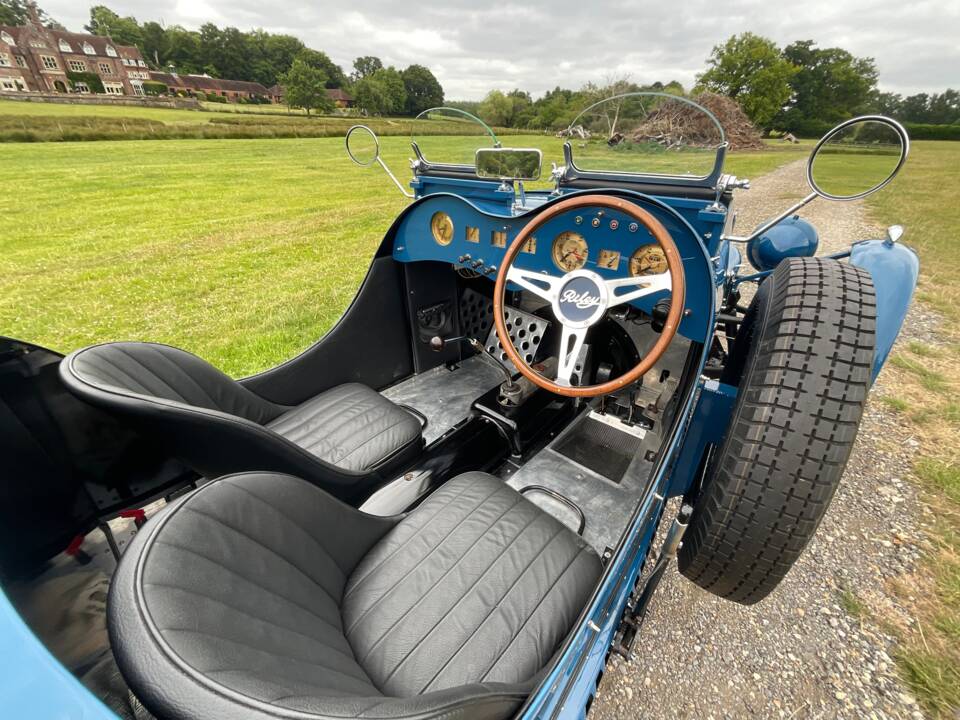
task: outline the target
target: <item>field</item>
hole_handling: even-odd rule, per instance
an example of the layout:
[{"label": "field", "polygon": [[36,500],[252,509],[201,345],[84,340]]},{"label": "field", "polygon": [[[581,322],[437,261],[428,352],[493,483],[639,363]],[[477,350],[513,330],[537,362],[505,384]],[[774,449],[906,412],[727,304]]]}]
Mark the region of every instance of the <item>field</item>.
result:
[{"label": "field", "polygon": [[[406,202],[379,169],[355,167],[345,156],[342,139],[199,141],[194,140],[8,144],[0,155],[0,171],[30,191],[9,196],[4,207],[5,232],[0,237],[0,272],[11,279],[0,293],[0,327],[3,333],[66,351],[88,343],[111,339],[153,339],[187,347],[238,376],[268,367],[302,349],[329,328],[349,302],[385,229]],[[757,175],[803,153],[802,149],[780,145],[773,150],[733,156],[729,169],[740,176]],[[401,178],[408,177],[409,146],[404,138],[383,138],[384,157]],[[514,139],[517,145],[542,147],[546,163],[561,160],[559,140],[523,135]],[[433,137],[431,149],[452,154],[474,147],[473,138]]]},{"label": "field", "polygon": [[[119,339],[157,340],[190,349],[238,377],[266,368],[305,348],[330,327],[349,303],[387,226],[406,203],[381,171],[352,166],[343,150],[342,133],[354,119],[330,119],[329,133],[337,137],[212,141],[202,139],[8,143],[0,154],[0,172],[19,189],[4,198],[0,269],[6,280],[0,293],[0,333],[66,351],[91,343]],[[889,362],[899,395],[878,399],[892,407],[923,444],[925,457],[915,472],[937,514],[926,565],[903,592],[921,596],[916,626],[897,629],[903,639],[897,658],[910,685],[931,712],[946,717],[960,704],[960,411],[956,382],[960,369],[960,219],[952,208],[960,143],[917,141],[903,175],[887,190],[867,200],[877,221],[907,227],[903,241],[918,249],[922,259],[920,298],[944,318],[938,341],[907,343]],[[115,129],[121,117],[200,134],[215,124],[225,128],[266,125],[274,119],[236,113],[20,104],[0,103],[0,132],[43,116],[48,124],[102,122]],[[741,177],[755,177],[808,153],[810,143],[799,145],[771,144],[766,150],[731,154],[726,170]],[[383,156],[402,180],[408,179],[408,121],[384,119],[372,123],[383,135]],[[507,145],[542,148],[545,168],[562,161],[560,141],[547,135],[512,136]],[[444,135],[429,139],[429,155],[469,157],[476,139]],[[328,121],[281,115],[275,122],[303,124]]]}]

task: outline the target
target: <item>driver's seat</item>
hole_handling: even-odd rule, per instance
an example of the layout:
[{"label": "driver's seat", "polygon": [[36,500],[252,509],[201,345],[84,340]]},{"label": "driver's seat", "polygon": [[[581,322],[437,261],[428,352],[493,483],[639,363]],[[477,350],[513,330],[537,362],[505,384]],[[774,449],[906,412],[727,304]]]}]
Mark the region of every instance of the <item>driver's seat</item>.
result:
[{"label": "driver's seat", "polygon": [[60,375],[67,388],[78,397],[128,421],[201,474],[210,478],[247,470],[264,470],[297,475],[353,505],[364,499],[376,486],[392,479],[419,454],[423,446],[421,421],[415,416],[365,385],[353,383],[336,386],[295,406],[280,405],[258,395],[199,358],[182,350],[157,343],[121,342],[91,346],[68,355],[60,364]]}]

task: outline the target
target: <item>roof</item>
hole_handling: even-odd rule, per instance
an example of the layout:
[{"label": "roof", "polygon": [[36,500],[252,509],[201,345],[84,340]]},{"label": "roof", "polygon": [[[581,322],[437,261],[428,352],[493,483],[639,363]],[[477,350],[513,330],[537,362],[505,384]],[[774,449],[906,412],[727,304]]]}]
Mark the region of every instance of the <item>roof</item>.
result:
[{"label": "roof", "polygon": [[24,26],[14,26],[0,25],[0,30],[11,35],[19,46],[28,45],[29,39],[39,38],[52,43],[53,48],[59,50],[58,45],[59,41],[63,40],[69,43],[75,54],[85,54],[83,48],[84,43],[88,43],[93,47],[96,56],[105,57],[110,57],[105,50],[108,45],[112,46],[117,52],[118,56],[138,59],[142,59],[140,51],[137,47],[119,45],[107,37],[81,33],[74,33],[60,30],[45,28],[37,28],[30,25]]},{"label": "roof", "polygon": [[255,94],[265,96],[270,93],[262,84],[254,82],[218,79],[205,75],[178,75],[170,73],[150,71],[151,80],[164,83],[169,87],[177,87],[210,91],[228,91]]}]

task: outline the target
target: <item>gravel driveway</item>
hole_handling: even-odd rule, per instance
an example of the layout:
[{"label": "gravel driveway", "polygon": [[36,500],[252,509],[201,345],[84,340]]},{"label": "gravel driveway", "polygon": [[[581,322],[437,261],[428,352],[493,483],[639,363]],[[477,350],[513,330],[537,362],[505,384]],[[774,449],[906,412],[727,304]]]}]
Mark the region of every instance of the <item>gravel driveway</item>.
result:
[{"label": "gravel driveway", "polygon": [[[869,617],[882,617],[909,624],[911,616],[889,589],[889,580],[912,569],[919,557],[923,523],[932,511],[921,504],[914,488],[904,477],[919,446],[875,398],[886,391],[887,374],[881,374],[872,392],[856,444],[841,485],[814,539],[784,582],[766,600],[747,608],[713,597],[669,569],[655,597],[639,637],[632,663],[616,658],[605,675],[591,713],[592,720],[616,718],[923,718],[917,703],[897,676],[892,656],[894,640]],[[805,193],[804,163],[799,160],[753,182],[752,190],[739,193],[737,232],[743,234]],[[867,221],[863,204],[816,201],[801,213],[819,229],[823,254],[839,250],[856,240],[882,236],[882,230]],[[900,341],[931,338],[937,321],[925,308],[913,305]]]}]

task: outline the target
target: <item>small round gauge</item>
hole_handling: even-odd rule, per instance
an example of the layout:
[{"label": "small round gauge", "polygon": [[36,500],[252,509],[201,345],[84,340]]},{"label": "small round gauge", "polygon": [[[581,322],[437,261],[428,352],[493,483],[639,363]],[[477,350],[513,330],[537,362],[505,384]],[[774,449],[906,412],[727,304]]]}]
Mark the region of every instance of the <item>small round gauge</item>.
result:
[{"label": "small round gauge", "polygon": [[452,242],[454,235],[454,225],[452,219],[447,213],[441,211],[433,214],[430,223],[431,231],[434,239],[439,245],[446,246]]},{"label": "small round gauge", "polygon": [[631,257],[629,265],[630,274],[634,276],[662,274],[668,270],[668,264],[663,249],[657,244],[650,244],[641,247],[636,250]]},{"label": "small round gauge", "polygon": [[586,240],[578,233],[568,231],[562,233],[555,238],[552,248],[552,255],[554,262],[559,269],[568,272],[582,268],[586,263],[588,255],[588,246]]}]

